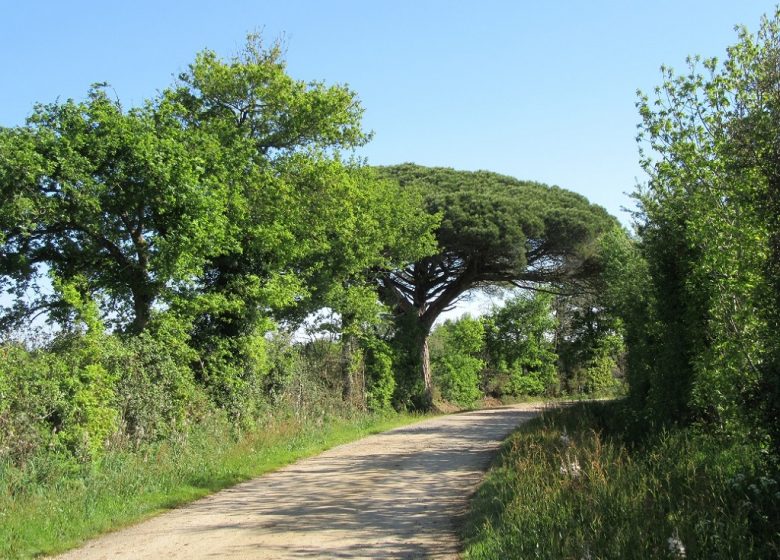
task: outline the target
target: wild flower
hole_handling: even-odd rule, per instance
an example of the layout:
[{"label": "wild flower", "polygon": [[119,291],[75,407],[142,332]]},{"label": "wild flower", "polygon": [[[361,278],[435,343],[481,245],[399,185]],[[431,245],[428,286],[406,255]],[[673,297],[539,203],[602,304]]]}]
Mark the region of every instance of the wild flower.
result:
[{"label": "wild flower", "polygon": [[581,468],[577,458],[572,461],[567,462],[563,462],[559,470],[561,475],[565,476],[569,476],[574,479],[578,478],[581,474]]},{"label": "wild flower", "polygon": [[677,558],[686,558],[686,550],[684,545],[680,539],[676,531],[675,530],[675,534],[667,539],[668,547],[670,554]]}]

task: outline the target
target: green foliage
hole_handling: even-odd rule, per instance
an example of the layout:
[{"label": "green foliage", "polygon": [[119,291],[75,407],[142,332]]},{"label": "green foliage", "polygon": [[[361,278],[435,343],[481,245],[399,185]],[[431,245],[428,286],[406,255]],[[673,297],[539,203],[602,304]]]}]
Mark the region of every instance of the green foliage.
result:
[{"label": "green foliage", "polygon": [[548,395],[555,391],[558,379],[554,365],[537,357],[519,360],[513,363],[508,369],[509,382],[508,387],[508,394],[515,396],[533,396]]},{"label": "green foliage", "polygon": [[431,343],[432,365],[434,380],[439,388],[444,399],[465,406],[471,406],[482,394],[479,387],[480,374],[485,365],[483,360],[479,357],[484,346],[484,330],[482,322],[467,315],[455,321],[447,321],[437,329]]},{"label": "green foliage", "polygon": [[166,97],[176,104],[189,130],[207,130],[215,135],[223,148],[227,181],[228,234],[237,241],[230,251],[211,258],[206,269],[206,294],[221,297],[227,308],[213,310],[210,319],[220,334],[232,334],[243,328],[251,329],[256,306],[303,315],[326,303],[331,289],[339,289],[372,267],[395,264],[399,254],[411,252],[414,257],[430,238],[430,221],[418,211],[418,219],[412,213],[413,206],[391,186],[378,182],[371,172],[341,154],[363,144],[370,138],[361,128],[362,108],[355,93],[345,86],[293,80],[287,73],[281,44],[264,45],[259,36],[250,35],[241,54],[225,61],[209,50],[200,53],[188,70],[180,75],[178,87],[165,92]]},{"label": "green foliage", "polygon": [[689,429],[657,435],[639,445],[620,430],[627,423],[620,403],[591,403],[549,412],[520,428],[505,444],[501,457],[477,492],[465,529],[466,559],[519,558],[682,558],[677,542],[685,548],[685,558],[773,558],[780,552],[780,537],[773,522],[780,513],[775,497],[779,481],[761,475],[759,454],[743,441],[717,441]]},{"label": "green foliage", "polygon": [[58,284],[60,296],[75,310],[72,330],[60,333],[48,348],[29,351],[14,343],[3,344],[3,354],[6,359],[0,364],[0,423],[5,428],[0,436],[0,461],[4,456],[17,463],[22,463],[45,446],[57,450],[63,450],[82,460],[88,460],[98,455],[117,426],[114,384],[116,377],[103,364],[104,353],[114,342],[105,336],[94,302],[81,296],[73,284]]},{"label": "green foliage", "polygon": [[[420,192],[428,214],[441,214],[441,223],[436,232],[439,250],[431,265],[444,266],[445,262],[454,266],[455,259],[465,261],[453,270],[459,271],[469,263],[479,264],[476,280],[494,281],[556,282],[564,280],[567,272],[572,281],[575,276],[585,274],[586,268],[574,258],[587,259],[591,254],[591,244],[595,235],[616,222],[602,208],[592,205],[582,196],[560,188],[516,179],[485,171],[465,172],[442,168],[427,168],[410,164],[378,169],[381,174],[394,180],[405,189]],[[543,260],[561,258],[561,266],[545,274],[541,266]],[[443,279],[437,276],[431,282],[437,286]]]},{"label": "green foliage", "polygon": [[603,294],[593,295],[589,294],[581,297],[558,298],[555,303],[555,310],[559,323],[555,334],[561,380],[570,394],[609,394],[621,388],[623,373],[620,365],[624,360],[625,349],[623,325],[617,314],[604,306],[605,300]]},{"label": "green foliage", "polygon": [[[137,333],[147,325],[154,302],[178,283],[189,281],[200,269],[206,258],[225,247],[224,191],[218,172],[213,140],[195,131],[185,130],[170,104],[162,100],[126,112],[99,84],[91,90],[87,101],[38,105],[24,127],[0,130],[0,197],[5,208],[0,216],[3,243],[0,247],[0,275],[13,280],[18,294],[37,279],[38,265],[45,265],[66,282],[80,277],[90,292],[97,294],[104,312],[132,319],[132,327]],[[37,304],[57,310],[64,301],[42,296]],[[24,315],[24,308],[18,308],[16,316]]]},{"label": "green foliage", "polygon": [[778,284],[775,272],[780,254],[778,219],[778,116],[780,112],[778,61],[780,57],[780,12],[764,20],[756,37],[740,28],[738,43],[729,49],[725,62],[689,58],[689,70],[681,76],[664,67],[664,84],[657,89],[655,100],[641,95],[638,105],[642,119],[640,138],[648,149],[641,163],[651,177],[645,189],[639,190],[641,252],[647,263],[649,289],[643,315],[633,315],[626,323],[628,330],[640,331],[630,321],[639,321],[649,326],[649,343],[639,347],[645,363],[640,365],[640,395],[650,415],[662,421],[698,420],[727,433],[753,432],[758,446],[771,434],[778,447],[777,366]]},{"label": "green foliage", "polygon": [[[552,338],[557,322],[552,312],[552,297],[548,294],[537,293],[533,294],[521,294],[506,302],[504,306],[496,309],[484,319],[485,327],[485,346],[490,366],[483,384],[497,396],[505,394],[516,396],[524,395],[537,396],[554,392],[557,387],[556,355]],[[506,379],[506,383],[501,383],[501,379]]]},{"label": "green foliage", "polygon": [[607,394],[611,391],[616,390],[621,386],[614,373],[617,368],[617,362],[624,349],[623,337],[619,334],[608,334],[598,340],[592,348],[591,357],[584,362],[576,377],[575,382],[578,388],[578,393],[593,394]]},{"label": "green foliage", "polygon": [[152,332],[145,332],[140,335],[116,340],[113,348],[104,354],[105,365],[116,377],[117,408],[120,416],[120,431],[116,437],[126,438],[135,444],[144,441],[157,441],[183,432],[211,411],[211,407],[202,388],[196,384],[189,365],[196,356],[179,333],[173,332],[155,324]]},{"label": "green foliage", "polygon": [[[443,398],[466,406],[482,395],[496,397],[557,396],[562,390],[571,395],[598,395],[613,394],[621,390],[621,382],[616,376],[617,362],[623,358],[624,346],[621,324],[609,311],[581,304],[593,300],[588,297],[562,299],[546,292],[525,292],[520,293],[478,320],[466,317],[454,322],[448,321],[433,331],[430,341],[434,380]],[[562,349],[565,354],[559,358],[556,349]],[[571,304],[576,300],[580,306]]]},{"label": "green foliage", "polygon": [[197,378],[205,387],[214,403],[226,411],[231,419],[238,423],[242,421],[251,421],[262,412],[267,401],[271,385],[283,382],[271,379],[271,370],[278,365],[272,363],[274,341],[270,336],[273,324],[269,321],[257,325],[255,331],[237,336],[220,338],[214,336],[208,340],[208,344],[200,348],[200,357],[194,369]]},{"label": "green foliage", "polygon": [[629,389],[629,397],[637,410],[643,410],[646,406],[653,374],[656,346],[659,335],[658,323],[654,319],[654,296],[651,289],[651,280],[647,262],[637,241],[630,239],[621,229],[616,229],[602,237],[600,251],[604,264],[602,299],[609,313],[620,318],[626,349],[626,377]]},{"label": "green foliage", "polygon": [[426,389],[423,378],[420,374],[423,362],[422,358],[428,332],[420,324],[419,317],[413,311],[395,316],[393,323],[394,330],[391,342],[393,349],[396,386],[393,398],[393,406],[399,410],[416,410],[430,408],[431,404],[427,402]]},{"label": "green foliage", "polygon": [[[194,382],[189,362],[194,355],[178,335],[158,324],[153,331],[126,338],[105,334],[97,321],[89,330],[62,332],[47,347],[29,350],[10,342],[3,345],[3,353],[6,358],[0,366],[0,391],[3,395],[0,416],[4,429],[0,441],[0,459],[20,465],[38,454],[62,452],[83,461],[99,459],[108,443],[126,439],[133,444],[160,439],[182,431],[209,411],[210,406]],[[87,309],[96,321],[97,314],[94,305],[86,301]],[[66,292],[64,297],[75,303]]]},{"label": "green foliage", "polygon": [[392,348],[385,342],[375,337],[370,337],[361,342],[365,352],[365,363],[367,384],[366,403],[369,410],[377,412],[390,410],[396,384],[393,369],[393,359]]},{"label": "green foliage", "polygon": [[[189,130],[206,131],[217,138],[222,150],[225,174],[227,231],[233,243],[228,250],[210,257],[204,266],[202,290],[197,299],[193,344],[205,355],[205,375],[210,379],[220,378],[220,399],[233,399],[244,391],[242,384],[253,358],[243,353],[259,341],[257,333],[267,330],[264,316],[269,314],[280,320],[297,321],[326,306],[342,315],[345,338],[356,337],[377,320],[379,309],[370,288],[376,270],[396,267],[430,252],[434,245],[431,229],[435,220],[421,210],[416,197],[383,180],[342,153],[365,143],[369,137],[361,128],[362,108],[355,93],[345,86],[293,80],[287,73],[281,44],[264,45],[258,36],[250,35],[242,53],[226,61],[204,50],[179,78],[178,86],[164,94],[176,107]],[[354,372],[344,371],[346,398]],[[354,350],[349,342],[346,346],[344,364],[361,361],[345,356]]]}]

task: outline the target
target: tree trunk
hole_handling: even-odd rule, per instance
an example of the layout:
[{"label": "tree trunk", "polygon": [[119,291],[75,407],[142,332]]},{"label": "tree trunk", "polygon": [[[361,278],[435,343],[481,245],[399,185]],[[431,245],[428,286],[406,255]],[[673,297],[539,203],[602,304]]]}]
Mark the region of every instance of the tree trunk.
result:
[{"label": "tree trunk", "polygon": [[431,326],[428,317],[420,316],[416,308],[396,316],[396,337],[394,343],[398,353],[399,361],[395,363],[396,373],[396,389],[395,398],[401,405],[420,410],[430,410],[433,405],[433,386],[428,339]]},{"label": "tree trunk", "polygon": [[151,317],[151,307],[156,295],[156,291],[150,281],[148,245],[142,233],[143,231],[142,217],[140,214],[137,227],[132,233],[132,237],[137,260],[136,264],[129,273],[132,284],[131,285],[135,316],[129,329],[135,334],[140,334],[147,326]]},{"label": "tree trunk", "polygon": [[145,290],[133,290],[134,319],[130,326],[130,331],[135,334],[140,334],[147,326],[151,317],[151,307],[154,297]]},{"label": "tree trunk", "polygon": [[342,336],[341,361],[342,375],[342,397],[344,401],[348,403],[352,402],[354,394],[353,361],[355,346],[354,336],[345,332]]},{"label": "tree trunk", "polygon": [[423,381],[424,390],[423,395],[423,405],[426,410],[430,410],[433,406],[433,387],[431,371],[429,347],[428,342],[428,332],[427,330],[421,333],[422,341],[420,352],[420,364]]}]

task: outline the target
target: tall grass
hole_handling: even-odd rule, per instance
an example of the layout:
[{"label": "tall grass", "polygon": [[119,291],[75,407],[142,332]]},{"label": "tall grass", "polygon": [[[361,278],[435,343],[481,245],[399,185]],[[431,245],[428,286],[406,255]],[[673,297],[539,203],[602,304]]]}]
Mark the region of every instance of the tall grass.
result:
[{"label": "tall grass", "polygon": [[418,420],[420,416],[387,414],[383,415],[368,415],[303,422],[292,417],[270,421],[237,437],[227,422],[217,417],[207,419],[189,432],[157,444],[148,444],[134,450],[123,447],[107,452],[97,463],[79,465],[70,458],[44,454],[33,459],[22,469],[0,464],[0,558],[28,558],[70,548],[99,533],[129,524],[189,501],[342,443]]},{"label": "tall grass", "polygon": [[466,559],[616,559],[639,558],[763,559],[780,557],[780,489],[776,480],[762,471],[760,452],[739,441],[723,441],[690,428],[653,435],[639,442],[618,431],[606,432],[603,426],[621,426],[619,403],[588,403],[549,413],[519,429],[505,445],[500,458],[476,494],[465,530]]}]

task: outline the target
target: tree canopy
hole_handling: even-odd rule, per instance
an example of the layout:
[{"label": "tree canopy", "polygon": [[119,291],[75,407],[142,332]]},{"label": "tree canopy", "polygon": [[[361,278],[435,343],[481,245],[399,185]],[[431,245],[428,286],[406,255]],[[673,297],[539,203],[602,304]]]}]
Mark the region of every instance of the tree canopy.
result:
[{"label": "tree canopy", "polygon": [[436,233],[439,248],[436,254],[418,260],[403,268],[390,271],[381,278],[379,290],[383,301],[395,308],[398,314],[410,317],[406,334],[418,351],[410,351],[417,363],[422,365],[424,386],[429,398],[431,387],[425,338],[437,317],[470,290],[499,285],[558,291],[581,291],[597,270],[596,241],[600,234],[614,227],[617,222],[602,208],[591,204],[581,195],[556,187],[516,179],[485,171],[469,172],[405,164],[400,166],[379,168],[380,174],[397,182],[403,189],[420,193],[427,213],[442,217]]},{"label": "tree canopy", "polygon": [[[42,271],[73,283],[100,300],[104,315],[135,333],[145,329],[155,305],[171,306],[195,319],[195,340],[251,335],[262,316],[301,317],[320,306],[355,300],[343,291],[366,285],[368,270],[397,266],[433,250],[432,218],[419,209],[418,202],[350,157],[350,151],[370,138],[361,128],[362,108],[355,94],[345,86],[295,80],[287,74],[280,43],[264,46],[259,36],[250,36],[243,51],[227,61],[208,50],[200,53],[178,82],[141,107],[125,110],[119,101],[110,99],[104,86],[94,86],[85,102],[69,101],[37,106],[25,126],[0,130],[0,180],[2,243],[0,250],[0,277],[20,294],[36,284]],[[33,307],[20,302],[12,317],[18,319],[38,308],[51,311],[68,306],[55,294],[41,292]]]},{"label": "tree canopy", "polygon": [[[77,281],[103,301],[108,311],[130,319],[132,330],[141,331],[148,321],[153,304],[161,294],[193,279],[208,257],[225,250],[231,240],[226,236],[225,195],[222,159],[213,138],[183,126],[170,103],[161,100],[126,112],[118,101],[111,100],[103,86],[95,86],[86,101],[38,105],[25,127],[0,130],[0,184],[2,243],[0,250],[0,274],[7,280],[16,279],[16,295],[21,295],[38,278],[41,263],[62,280]],[[44,294],[35,306],[56,309],[62,302]]]},{"label": "tree canopy", "polygon": [[237,241],[231,249],[208,260],[205,272],[205,291],[216,297],[199,326],[220,335],[233,335],[252,327],[258,308],[282,317],[300,318],[323,305],[337,306],[346,297],[342,291],[357,284],[367,270],[412,259],[432,250],[431,220],[417,209],[413,200],[380,181],[358,161],[343,157],[371,137],[360,128],[363,110],[355,93],[345,86],[293,80],[287,73],[280,43],[264,47],[259,37],[250,36],[245,50],[229,61],[219,59],[211,50],[200,53],[187,72],[180,74],[178,86],[165,94],[179,105],[188,128],[213,132],[230,155],[227,214],[232,237]]},{"label": "tree canopy", "polygon": [[[259,36],[250,35],[243,51],[226,61],[211,51],[202,51],[177,82],[138,108],[127,109],[109,97],[106,86],[93,86],[86,100],[38,105],[24,126],[0,130],[0,281],[17,295],[15,308],[3,314],[6,327],[44,311],[54,323],[75,316],[63,290],[74,290],[97,302],[102,318],[124,333],[140,334],[152,325],[155,314],[166,314],[199,355],[196,375],[214,389],[220,403],[238,400],[249,378],[264,370],[265,337],[276,321],[300,322],[308,313],[327,306],[342,314],[342,331],[355,335],[375,320],[380,310],[373,286],[377,271],[397,268],[433,252],[436,217],[425,212],[418,195],[380,177],[351,153],[371,137],[361,128],[362,108],[356,94],[345,86],[295,80],[288,75],[279,42],[265,46]],[[47,289],[42,275],[52,276],[54,290]]]}]

